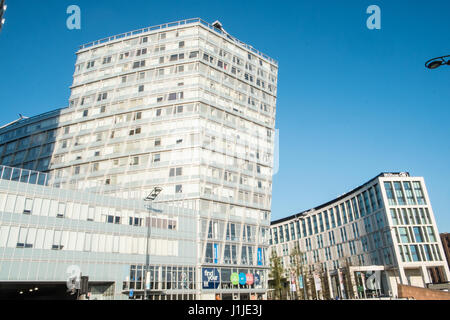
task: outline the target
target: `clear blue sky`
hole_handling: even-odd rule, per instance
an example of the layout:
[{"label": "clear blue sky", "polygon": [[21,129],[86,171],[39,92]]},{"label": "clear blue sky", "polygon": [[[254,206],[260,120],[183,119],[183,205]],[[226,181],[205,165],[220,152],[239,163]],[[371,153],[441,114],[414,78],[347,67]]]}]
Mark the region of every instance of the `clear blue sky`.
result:
[{"label": "clear blue sky", "polygon": [[[280,169],[273,180],[273,219],[281,218],[321,204],[367,181],[383,171],[407,171],[414,175],[425,177],[440,232],[450,232],[450,147],[450,89],[450,66],[431,71],[424,68],[424,62],[429,58],[450,53],[450,1],[363,0],[327,1],[174,1],[123,0],[71,1],[60,0],[28,1],[7,0],[6,25],[0,36],[0,123],[16,120],[18,112],[30,116],[67,105],[77,49],[79,45],[108,36],[144,27],[187,18],[200,17],[209,22],[219,19],[229,33],[250,44],[279,61],[277,126],[280,130]],[[66,28],[66,8],[71,4],[80,5],[82,12],[82,30],[72,32]],[[366,25],[366,8],[373,3],[381,7],[381,30],[367,30]]]}]

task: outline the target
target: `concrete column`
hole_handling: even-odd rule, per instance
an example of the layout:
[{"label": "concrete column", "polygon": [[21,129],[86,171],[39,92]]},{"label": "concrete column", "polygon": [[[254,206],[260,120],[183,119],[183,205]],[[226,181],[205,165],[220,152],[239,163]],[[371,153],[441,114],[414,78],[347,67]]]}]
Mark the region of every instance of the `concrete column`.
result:
[{"label": "concrete column", "polygon": [[334,299],[335,298],[333,288],[331,281],[331,279],[328,269],[327,270],[327,275],[329,290],[331,299]]},{"label": "concrete column", "polygon": [[407,285],[409,285],[405,272],[404,268],[399,266],[398,271],[400,279],[400,284]]},{"label": "concrete column", "polygon": [[[349,272],[350,280],[353,292],[353,293],[357,295],[358,294],[356,278],[355,277],[355,272],[353,268],[351,267],[349,267]],[[353,296],[348,298],[353,299],[356,298]]]},{"label": "concrete column", "polygon": [[431,280],[429,276],[428,271],[426,267],[427,266],[422,265],[421,268],[422,277],[424,282],[424,287],[426,288],[427,286],[425,285],[431,283]]}]

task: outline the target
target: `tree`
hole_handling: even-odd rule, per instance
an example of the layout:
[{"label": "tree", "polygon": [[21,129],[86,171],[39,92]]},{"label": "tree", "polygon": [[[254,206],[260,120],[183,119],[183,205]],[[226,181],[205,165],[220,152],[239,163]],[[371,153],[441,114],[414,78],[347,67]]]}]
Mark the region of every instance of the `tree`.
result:
[{"label": "tree", "polygon": [[283,266],[281,262],[281,258],[277,256],[276,250],[272,250],[272,253],[270,259],[270,276],[273,282],[274,294],[275,300],[278,296],[278,299],[281,299],[282,295],[282,291],[283,287],[282,283],[283,278],[284,270]]},{"label": "tree", "polygon": [[[306,283],[303,262],[303,257],[304,253],[299,249],[298,243],[296,243],[296,244],[292,251],[291,252],[290,256],[291,260],[291,273],[292,271],[295,275],[295,279],[297,284],[297,295],[298,297],[302,296],[302,299],[306,299],[307,286]],[[300,287],[298,281],[300,275],[302,276],[304,289],[300,289]]]},{"label": "tree", "polygon": [[345,267],[343,269],[344,283],[344,287],[347,295],[347,299],[352,299],[356,296],[355,295],[353,288],[352,279],[351,281],[352,275],[350,271],[350,267],[352,266],[351,260],[350,262],[346,259],[344,263]]},{"label": "tree", "polygon": [[321,277],[322,287],[322,293],[323,299],[331,299],[330,286],[328,285],[330,285],[328,277],[328,273],[326,269],[324,271],[322,267]]}]

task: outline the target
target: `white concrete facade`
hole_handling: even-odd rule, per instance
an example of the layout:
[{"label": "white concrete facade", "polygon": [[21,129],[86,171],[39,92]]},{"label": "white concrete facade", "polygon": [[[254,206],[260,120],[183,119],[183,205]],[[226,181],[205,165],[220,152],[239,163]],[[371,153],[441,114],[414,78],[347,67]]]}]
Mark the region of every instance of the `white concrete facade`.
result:
[{"label": "white concrete facade", "polygon": [[70,98],[68,107],[14,123],[0,129],[0,144],[1,164],[48,173],[48,185],[58,188],[83,191],[129,199],[143,199],[156,185],[164,189],[155,202],[197,211],[197,276],[201,277],[201,268],[216,268],[221,272],[223,283],[218,290],[208,290],[206,294],[228,292],[236,295],[236,287],[230,284],[229,273],[257,273],[264,285],[257,290],[252,285],[239,287],[247,294],[265,295],[267,279],[267,253],[270,218],[278,63],[250,46],[200,19],[190,19],[147,28],[104,39],[82,46],[78,52]]},{"label": "white concrete facade", "polygon": [[[361,186],[334,200],[310,210],[273,222],[271,226],[271,247],[282,258],[285,270],[291,270],[290,255],[296,245],[304,255],[303,263],[307,270],[326,270],[327,274],[335,275],[345,267],[350,267],[353,287],[356,293],[355,272],[377,271],[382,273],[378,289],[385,294],[397,295],[397,283],[425,287],[430,281],[428,268],[440,267],[448,280],[450,276],[433,211],[423,177],[412,177],[407,173],[383,173]],[[346,296],[330,286],[330,290],[333,296]]]}]

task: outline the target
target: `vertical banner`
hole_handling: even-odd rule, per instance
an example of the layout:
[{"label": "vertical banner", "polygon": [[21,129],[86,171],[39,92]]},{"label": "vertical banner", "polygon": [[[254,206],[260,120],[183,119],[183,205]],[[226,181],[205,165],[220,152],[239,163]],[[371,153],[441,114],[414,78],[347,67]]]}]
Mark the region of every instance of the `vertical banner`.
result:
[{"label": "vertical banner", "polygon": [[218,244],[214,244],[214,264],[217,264],[218,262]]},{"label": "vertical banner", "polygon": [[260,276],[258,272],[257,271],[254,275],[254,282],[255,286],[259,286],[260,284]]},{"label": "vertical banner", "polygon": [[303,276],[301,275],[300,274],[298,282],[299,284],[299,288],[302,289],[304,288],[303,280]]},{"label": "vertical banner", "polygon": [[257,264],[258,266],[262,266],[263,265],[262,260],[262,248],[258,248],[257,253]]},{"label": "vertical banner", "polygon": [[322,290],[321,286],[321,282],[319,274],[315,273],[314,274],[314,279],[316,291],[320,291]]},{"label": "vertical banner", "polygon": [[296,289],[295,278],[294,274],[291,273],[290,280],[290,291],[292,292],[296,292]]}]

